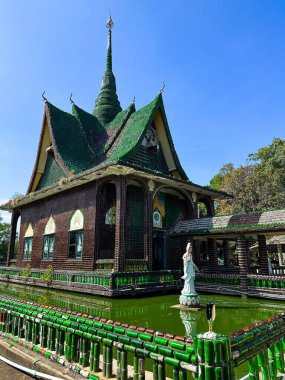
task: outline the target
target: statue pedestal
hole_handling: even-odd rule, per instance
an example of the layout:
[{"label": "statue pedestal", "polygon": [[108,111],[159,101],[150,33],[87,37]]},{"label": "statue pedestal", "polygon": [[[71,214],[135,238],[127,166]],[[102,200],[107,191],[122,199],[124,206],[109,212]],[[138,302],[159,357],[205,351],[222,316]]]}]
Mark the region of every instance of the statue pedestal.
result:
[{"label": "statue pedestal", "polygon": [[197,307],[196,308],[200,306],[200,298],[198,294],[196,293],[186,294],[188,293],[182,293],[179,298],[180,305],[186,307],[193,308]]}]

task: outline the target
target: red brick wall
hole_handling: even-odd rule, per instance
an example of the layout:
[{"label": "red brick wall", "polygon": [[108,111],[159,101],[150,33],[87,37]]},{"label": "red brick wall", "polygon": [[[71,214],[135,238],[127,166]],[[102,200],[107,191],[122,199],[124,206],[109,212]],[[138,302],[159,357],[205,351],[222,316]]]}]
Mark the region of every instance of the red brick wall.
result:
[{"label": "red brick wall", "polygon": [[[21,208],[21,223],[18,260],[17,265],[24,268],[28,262],[31,264],[32,268],[44,268],[51,264],[53,265],[54,269],[71,270],[93,270],[94,260],[95,210],[96,184],[94,182],[84,186],[60,193],[44,200],[35,202],[26,207]],[[68,259],[68,251],[69,237],[68,232],[70,219],[73,213],[76,209],[80,209],[84,216],[83,256],[81,260]],[[56,227],[54,251],[54,256],[52,261],[42,261],[43,251],[43,237],[46,224],[52,214],[55,221]],[[30,261],[23,260],[23,250],[24,234],[30,222],[34,230],[32,257]]]}]

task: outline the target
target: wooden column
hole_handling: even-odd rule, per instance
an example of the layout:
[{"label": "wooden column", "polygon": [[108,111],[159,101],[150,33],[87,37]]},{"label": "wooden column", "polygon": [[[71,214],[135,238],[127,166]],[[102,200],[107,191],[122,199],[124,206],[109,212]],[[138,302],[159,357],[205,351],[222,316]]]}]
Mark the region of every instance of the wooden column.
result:
[{"label": "wooden column", "polygon": [[20,215],[18,211],[13,210],[11,218],[11,220],[10,235],[8,248],[7,257],[7,266],[9,266],[10,262],[14,257],[15,244],[17,231],[17,225],[18,219]]},{"label": "wooden column", "polygon": [[95,195],[94,193],[95,199],[95,230],[94,249],[94,255],[93,270],[97,269],[96,268],[96,260],[98,260],[99,256],[99,228],[100,206],[99,202],[100,196],[98,196],[98,192],[99,184],[101,183],[96,182],[95,185]]},{"label": "wooden column", "polygon": [[200,270],[201,259],[200,261],[200,241],[197,239],[195,239],[194,242],[194,251],[195,255],[194,258],[194,262]]},{"label": "wooden column", "polygon": [[251,253],[249,247],[250,249],[250,244],[247,240],[246,243],[246,252],[248,264],[248,270],[250,274],[251,266]]},{"label": "wooden column", "polygon": [[265,235],[258,235],[259,254],[260,266],[260,274],[263,275],[269,275],[269,269],[268,256],[266,243],[266,239]]},{"label": "wooden column", "polygon": [[209,259],[209,272],[212,273],[217,273],[218,269],[218,259],[216,247],[216,243],[215,239],[211,238],[208,238],[207,240]]},{"label": "wooden column", "polygon": [[245,236],[241,235],[237,235],[236,248],[238,256],[238,257],[240,272],[241,288],[245,289],[247,286],[248,265],[248,262],[246,252],[246,243]]},{"label": "wooden column", "polygon": [[223,241],[223,246],[224,262],[224,266],[225,268],[229,268],[230,266],[230,258],[229,241],[225,239]]},{"label": "wooden column", "polygon": [[145,198],[146,196],[145,203],[145,210],[144,231],[144,259],[147,260],[148,264],[148,270],[153,270],[153,215],[153,189],[147,189],[146,191]]},{"label": "wooden column", "polygon": [[284,264],[284,258],[282,250],[282,246],[279,242],[279,244],[277,244],[278,261],[279,266],[285,265]]},{"label": "wooden column", "polygon": [[127,185],[126,176],[120,175],[117,180],[116,187],[116,219],[115,242],[115,246],[114,269],[116,271],[125,271],[125,235],[126,227],[125,229],[126,221],[126,195]]}]

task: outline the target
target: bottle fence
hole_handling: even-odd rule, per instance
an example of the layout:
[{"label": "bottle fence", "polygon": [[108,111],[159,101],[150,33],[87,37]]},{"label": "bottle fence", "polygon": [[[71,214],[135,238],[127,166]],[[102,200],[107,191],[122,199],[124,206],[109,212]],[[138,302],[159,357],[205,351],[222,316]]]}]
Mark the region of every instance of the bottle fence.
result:
[{"label": "bottle fence", "polygon": [[248,364],[248,375],[244,378],[253,380],[264,379],[282,379],[284,375],[285,325],[285,312],[227,335],[217,335],[211,339],[202,333],[192,339],[159,332],[106,319],[23,301],[1,296],[0,301],[0,334],[6,338],[11,340],[79,373],[89,379],[110,378],[115,374],[117,379],[126,380],[131,377],[135,380],[144,380],[146,376],[146,364],[148,369],[147,378],[158,380],[163,380],[171,374],[173,380],[199,379],[204,380],[235,379],[235,369],[244,363]]}]

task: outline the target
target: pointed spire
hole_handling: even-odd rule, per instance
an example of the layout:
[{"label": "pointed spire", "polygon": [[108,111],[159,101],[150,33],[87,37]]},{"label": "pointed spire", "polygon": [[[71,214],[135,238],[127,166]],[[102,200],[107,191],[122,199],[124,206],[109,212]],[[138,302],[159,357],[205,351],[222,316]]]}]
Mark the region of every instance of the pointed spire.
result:
[{"label": "pointed spire", "polygon": [[108,38],[107,51],[106,70],[112,70],[112,42],[111,37],[112,39],[112,28],[114,27],[114,23],[111,17],[111,15],[110,13],[106,26],[108,29]]},{"label": "pointed spire", "polygon": [[122,109],[120,105],[116,91],[116,82],[115,77],[112,71],[112,29],[114,26],[114,24],[110,14],[106,25],[108,29],[107,57],[106,60],[106,67],[102,82],[101,89],[99,95],[96,100],[93,115],[95,115],[103,125],[111,122],[114,118]]}]

